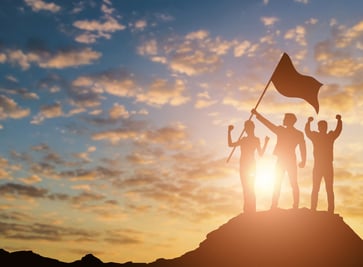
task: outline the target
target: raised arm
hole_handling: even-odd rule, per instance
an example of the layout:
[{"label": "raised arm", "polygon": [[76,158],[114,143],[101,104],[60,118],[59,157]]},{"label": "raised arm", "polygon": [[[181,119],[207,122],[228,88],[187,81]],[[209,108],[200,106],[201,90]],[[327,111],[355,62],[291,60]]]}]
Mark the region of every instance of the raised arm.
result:
[{"label": "raised arm", "polygon": [[229,125],[228,128],[228,146],[230,147],[234,147],[239,145],[239,140],[235,142],[232,142],[231,134],[231,130],[232,131],[234,127],[233,125]]},{"label": "raised arm", "polygon": [[333,132],[334,139],[336,139],[340,134],[342,130],[342,124],[341,115],[337,114],[339,115],[336,115],[337,123],[335,130]]},{"label": "raised arm", "polygon": [[309,117],[305,125],[305,132],[306,136],[310,139],[312,139],[312,134],[313,136],[311,129],[311,122],[313,121],[313,117]]},{"label": "raised arm", "polygon": [[262,148],[260,146],[260,142],[257,143],[259,143],[258,146],[258,152],[259,156],[263,157],[262,156],[264,155],[267,145],[269,141],[269,137],[267,135],[265,138],[264,144]]},{"label": "raised arm", "polygon": [[277,134],[278,128],[275,124],[272,123],[267,119],[259,113],[258,113],[256,109],[252,109],[251,113],[255,115],[258,120],[262,123],[269,129],[276,134]]}]

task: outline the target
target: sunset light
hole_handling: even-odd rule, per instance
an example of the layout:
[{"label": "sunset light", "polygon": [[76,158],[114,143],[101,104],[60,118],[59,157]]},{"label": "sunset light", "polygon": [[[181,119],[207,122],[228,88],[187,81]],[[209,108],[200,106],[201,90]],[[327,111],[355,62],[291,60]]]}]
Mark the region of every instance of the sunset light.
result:
[{"label": "sunset light", "polygon": [[[321,213],[343,218],[359,237],[363,235],[363,0],[119,0],[0,0],[0,248],[10,252],[26,250],[69,263],[91,253],[106,262],[133,262],[148,263],[160,258],[175,258],[198,247],[208,234],[241,214],[241,225],[249,225],[244,215],[286,210]],[[275,181],[281,181],[281,192],[274,193]],[[276,176],[277,162],[280,169],[284,175]]]},{"label": "sunset light", "polygon": [[256,180],[255,185],[258,196],[259,195],[269,196],[270,197],[273,190],[274,181],[275,169],[275,160],[272,158],[262,158],[257,161]]}]

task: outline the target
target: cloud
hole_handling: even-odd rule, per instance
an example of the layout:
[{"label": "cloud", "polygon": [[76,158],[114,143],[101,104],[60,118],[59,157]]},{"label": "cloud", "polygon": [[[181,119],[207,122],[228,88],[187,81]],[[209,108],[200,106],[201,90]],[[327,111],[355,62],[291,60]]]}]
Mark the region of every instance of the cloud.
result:
[{"label": "cloud", "polygon": [[111,70],[91,75],[80,76],[71,82],[73,87],[71,91],[74,102],[78,102],[79,98],[84,98],[89,95],[90,99],[96,99],[100,100],[102,95],[105,93],[120,97],[134,98],[137,102],[141,102],[153,106],[157,106],[159,107],[168,104],[172,106],[179,106],[189,101],[189,97],[185,95],[186,91],[186,86],[183,80],[177,78],[173,83],[163,79],[155,79],[147,86],[143,89],[138,85],[135,76],[123,70]]},{"label": "cloud", "polygon": [[115,120],[121,118],[128,118],[130,115],[128,111],[126,110],[125,106],[121,105],[117,103],[115,103],[113,107],[109,110],[109,116],[110,118]]},{"label": "cloud", "polygon": [[4,53],[0,53],[0,63],[5,63],[7,59],[7,55]]},{"label": "cloud", "polygon": [[94,146],[90,146],[88,147],[86,152],[74,153],[73,155],[75,158],[83,160],[83,162],[88,163],[86,162],[90,162],[93,161],[89,158],[90,154],[96,151],[96,147]]},{"label": "cloud", "polygon": [[279,18],[275,17],[262,17],[260,18],[262,22],[265,26],[270,26],[274,25],[278,20],[279,22]]},{"label": "cloud", "polygon": [[107,236],[104,240],[109,243],[115,245],[122,245],[139,244],[144,242],[141,232],[130,229],[123,229],[119,230],[107,231]]},{"label": "cloud", "polygon": [[234,56],[236,57],[240,57],[244,55],[249,51],[247,50],[251,47],[251,43],[248,41],[243,41],[242,43],[238,44],[234,47]]},{"label": "cloud", "polygon": [[28,185],[37,183],[42,181],[42,180],[39,176],[34,174],[35,175],[31,175],[25,178],[20,179],[22,182]]},{"label": "cloud", "polygon": [[220,59],[217,55],[211,54],[207,54],[206,52],[199,50],[193,52],[187,53],[176,53],[172,58],[170,62],[170,67],[173,71],[185,74],[189,76],[192,76],[208,72],[213,72],[217,67],[220,63]]},{"label": "cloud", "polygon": [[205,92],[199,93],[197,96],[197,100],[195,104],[195,108],[199,109],[208,107],[217,103],[217,100],[211,100],[211,97],[210,97],[208,92],[206,90]]},{"label": "cloud", "polygon": [[86,49],[79,50],[63,51],[58,53],[54,55],[44,62],[40,62],[39,66],[43,68],[52,68],[61,69],[69,67],[73,67],[83,65],[88,65],[92,63],[101,57],[101,53],[94,51],[93,50],[89,48],[84,48]]},{"label": "cloud", "polygon": [[[143,147],[145,149],[150,146],[155,145],[159,145],[163,147],[167,147],[169,149],[179,149],[184,150],[189,148],[190,144],[188,140],[188,136],[185,125],[178,123],[152,130],[153,129],[145,129],[142,127],[131,129],[126,126],[122,128],[97,132],[92,135],[92,139],[98,141],[105,141],[109,142],[113,144],[117,144],[123,141],[133,141],[135,145]],[[170,142],[171,139],[174,142]]]},{"label": "cloud", "polygon": [[146,20],[139,20],[135,22],[134,25],[135,29],[138,30],[144,30],[147,26],[148,25]]},{"label": "cloud", "polygon": [[53,103],[55,104],[41,106],[40,108],[40,112],[35,116],[33,118],[31,122],[33,124],[38,124],[42,123],[45,119],[49,119],[59,117],[64,115],[63,110],[62,112],[62,107],[60,103]]},{"label": "cloud", "polygon": [[306,46],[307,45],[306,38],[306,30],[304,26],[299,25],[294,28],[290,29],[285,33],[284,38],[288,40],[293,40],[298,44],[302,46]]},{"label": "cloud", "polygon": [[182,217],[188,220],[204,220],[212,217],[218,214],[227,214],[233,210],[237,210],[238,207],[230,204],[240,197],[238,194],[240,190],[234,191],[226,187],[216,186],[209,182],[216,180],[221,181],[232,174],[238,177],[238,174],[226,167],[224,160],[216,159],[202,153],[198,153],[199,149],[190,147],[187,151],[173,154],[172,157],[167,157],[159,159],[159,164],[164,163],[165,167],[161,176],[159,169],[155,168],[153,164],[147,164],[137,170],[133,175],[123,179],[115,181],[114,186],[127,190],[129,196],[134,202],[138,199],[149,199],[157,203],[168,203],[168,205],[163,205],[155,206],[160,214],[166,214],[174,218]]},{"label": "cloud", "polygon": [[144,165],[151,164],[156,162],[157,158],[156,158],[152,155],[147,155],[136,152],[134,152],[126,157],[129,162],[133,164],[137,164]]},{"label": "cloud", "polygon": [[90,87],[96,94],[101,94],[105,92],[109,94],[114,95],[121,97],[131,97],[135,95],[138,89],[135,81],[132,75],[122,70],[110,70],[90,76],[80,76],[74,80],[73,80],[72,84],[76,89],[74,90],[86,89],[90,90]]},{"label": "cloud", "polygon": [[5,195],[24,196],[34,198],[45,198],[48,194],[48,190],[47,190],[43,188],[38,188],[33,186],[23,185],[15,183],[8,183],[0,185],[0,189],[1,195]]},{"label": "cloud", "polygon": [[98,132],[92,135],[92,140],[97,140],[95,141],[104,140],[111,142],[112,144],[116,144],[123,140],[126,140],[135,138],[135,139],[139,138],[139,134],[136,132],[131,130],[123,129],[117,129],[113,130],[110,130]]},{"label": "cloud", "polygon": [[362,20],[350,28],[342,30],[341,31],[338,36],[336,43],[338,47],[343,48],[349,45],[354,41],[363,37],[363,20]]},{"label": "cloud", "polygon": [[0,180],[5,179],[7,180],[11,180],[12,179],[11,174],[11,168],[12,166],[10,165],[8,160],[2,157],[0,157]]},{"label": "cloud", "polygon": [[111,3],[103,3],[101,6],[101,11],[104,15],[102,20],[80,20],[73,22],[73,26],[83,32],[76,36],[75,41],[82,43],[88,43],[88,44],[96,42],[98,38],[103,38],[110,39],[112,33],[126,29],[126,26],[120,24],[114,16],[112,16],[115,11],[115,9],[111,7]]},{"label": "cloud", "polygon": [[20,50],[7,50],[7,61],[15,65],[19,65],[23,70],[29,69],[31,64],[35,64],[42,68],[50,68],[61,69],[69,67],[75,67],[83,65],[87,65],[91,64],[96,60],[100,58],[102,54],[93,50],[89,48],[79,49],[59,51],[56,53],[51,53],[43,51],[35,51],[27,53]]},{"label": "cloud", "polygon": [[333,77],[341,77],[358,78],[361,76],[360,74],[363,69],[363,57],[349,55],[351,54],[334,48],[334,41],[330,40],[326,40],[319,43],[315,47],[315,57],[319,64],[318,67],[317,73]]},{"label": "cloud", "polygon": [[192,32],[186,35],[185,38],[187,40],[202,40],[208,37],[209,36],[209,32],[205,30],[201,30],[193,32]]},{"label": "cloud", "polygon": [[159,62],[168,66],[173,72],[193,76],[215,71],[222,62],[221,56],[226,54],[234,44],[234,42],[223,40],[219,37],[211,38],[208,31],[202,30],[187,33],[186,36],[169,38],[164,41],[159,41],[160,45],[156,39],[148,40],[138,46],[138,54],[149,57],[154,62]]},{"label": "cloud", "polygon": [[309,2],[309,0],[294,0],[295,2],[304,4],[308,4]]},{"label": "cloud", "polygon": [[22,88],[18,89],[6,89],[0,88],[0,92],[3,92],[7,94],[16,95],[20,95],[25,99],[30,99],[35,100],[39,99],[39,97],[36,93],[32,92],[28,92],[27,90]]},{"label": "cloud", "polygon": [[145,42],[137,48],[139,54],[142,55],[150,55],[152,56],[157,55],[158,51],[158,45],[156,40],[154,39],[152,39]]},{"label": "cloud", "polygon": [[77,28],[83,30],[92,32],[94,31],[100,33],[104,33],[113,32],[121,30],[124,30],[126,27],[118,23],[115,19],[111,18],[109,18],[104,23],[94,20],[82,20],[74,22],[73,25]]},{"label": "cloud", "polygon": [[79,228],[71,227],[66,227],[55,225],[43,223],[35,222],[24,223],[18,222],[13,222],[9,223],[5,222],[0,222],[0,232],[3,237],[7,239],[28,240],[42,240],[53,241],[72,240],[76,240],[80,241],[85,240],[94,240],[98,237],[98,233],[91,231],[84,230]]},{"label": "cloud", "polygon": [[30,115],[30,109],[27,109],[19,107],[17,103],[12,99],[4,95],[0,95],[0,120],[4,120],[8,118],[16,119],[20,119],[26,117]]},{"label": "cloud", "polygon": [[58,5],[54,3],[49,3],[45,2],[42,0],[24,0],[24,1],[27,5],[31,7],[34,12],[38,12],[43,10],[45,11],[49,11],[53,13],[56,13],[60,11],[61,9],[62,8]]},{"label": "cloud", "polygon": [[48,145],[44,143],[40,143],[42,144],[32,146],[31,149],[34,151],[49,151],[50,149]]},{"label": "cloud", "polygon": [[325,61],[324,64],[321,64],[318,69],[318,73],[324,75],[328,75],[334,77],[353,77],[357,75],[363,71],[363,67],[362,58],[352,57],[348,57],[350,58],[333,58]]},{"label": "cloud", "polygon": [[161,106],[167,104],[173,106],[177,106],[181,105],[185,103],[189,100],[189,97],[183,95],[186,90],[185,83],[179,79],[175,80],[175,83],[173,84],[163,79],[155,79],[149,87],[148,91],[144,93],[140,93],[136,95],[136,101],[145,103],[152,106]]}]

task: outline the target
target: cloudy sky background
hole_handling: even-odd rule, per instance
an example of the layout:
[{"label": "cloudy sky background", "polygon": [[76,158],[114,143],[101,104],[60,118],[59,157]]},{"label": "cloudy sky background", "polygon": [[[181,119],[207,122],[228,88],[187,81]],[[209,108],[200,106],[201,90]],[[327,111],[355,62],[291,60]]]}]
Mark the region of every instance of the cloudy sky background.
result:
[{"label": "cloudy sky background", "polygon": [[[173,258],[197,247],[207,234],[242,211],[242,194],[238,170],[238,149],[228,165],[227,126],[234,123],[233,139],[237,137],[283,52],[288,52],[299,72],[313,76],[324,84],[319,93],[320,113],[316,115],[313,108],[304,101],[280,96],[271,84],[258,110],[278,125],[286,112],[295,112],[298,117],[297,127],[302,129],[308,116],[314,116],[313,130],[318,119],[327,119],[330,130],[336,126],[335,114],[341,114],[344,122],[343,131],[335,146],[335,179],[336,211],[363,238],[363,167],[361,162],[363,122],[363,1],[292,0],[236,1],[116,0],[91,1],[1,0],[0,7],[0,133],[2,142],[0,153],[0,231],[1,247],[10,251],[28,250],[64,261],[73,261],[90,252],[105,261],[124,262],[129,260],[149,262],[161,257]],[[258,163],[260,171],[256,183],[258,210],[267,210],[270,205],[274,158],[271,154],[276,138],[257,123],[256,134],[263,139],[267,134],[271,139],[266,154]],[[301,207],[308,207],[311,188],[312,148],[307,139],[308,165],[299,171],[299,183],[301,191]],[[290,208],[292,201],[291,191],[286,179],[279,204],[283,208]],[[326,193],[323,185],[318,209],[326,209]]]}]

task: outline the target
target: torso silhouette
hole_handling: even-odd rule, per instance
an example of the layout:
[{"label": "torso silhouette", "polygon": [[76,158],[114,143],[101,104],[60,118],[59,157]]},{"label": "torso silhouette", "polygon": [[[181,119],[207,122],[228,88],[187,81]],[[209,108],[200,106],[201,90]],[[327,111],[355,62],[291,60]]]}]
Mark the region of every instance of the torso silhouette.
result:
[{"label": "torso silhouette", "polygon": [[280,158],[283,159],[290,161],[296,161],[296,157],[295,150],[298,144],[305,141],[304,140],[304,136],[302,132],[298,130],[293,127],[287,127],[279,126],[275,128],[275,133],[277,136],[277,141],[276,145],[274,149],[274,154]]},{"label": "torso silhouette", "polygon": [[260,144],[258,138],[254,136],[246,136],[248,137],[243,137],[240,141],[240,147],[241,153],[240,160],[240,164],[244,166],[250,166],[255,164],[255,158],[254,154],[255,150],[259,148]]},{"label": "torso silhouette", "polygon": [[317,132],[313,131],[309,136],[309,137],[313,143],[313,147],[314,149],[313,153],[315,161],[318,163],[330,163],[332,162],[334,157],[333,152],[333,148],[334,142],[337,137],[337,135],[335,132],[331,131],[328,133]]}]

